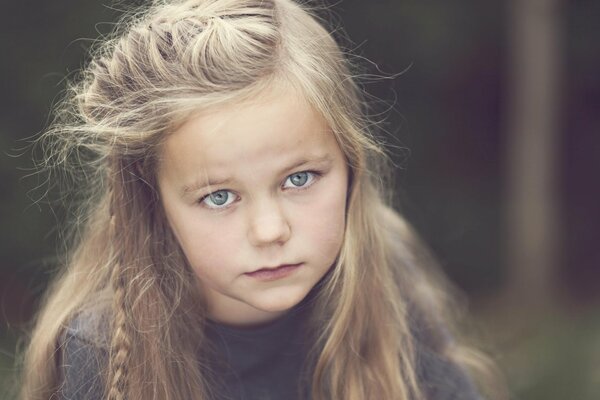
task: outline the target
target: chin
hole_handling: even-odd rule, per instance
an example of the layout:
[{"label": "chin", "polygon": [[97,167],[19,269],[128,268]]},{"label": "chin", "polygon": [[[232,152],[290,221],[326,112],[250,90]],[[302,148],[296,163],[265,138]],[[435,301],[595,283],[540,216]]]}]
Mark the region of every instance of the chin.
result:
[{"label": "chin", "polygon": [[302,301],[309,291],[302,290],[293,290],[288,288],[282,293],[273,293],[268,295],[264,298],[258,299],[258,301],[253,304],[254,307],[265,312],[272,313],[282,313],[292,308]]}]

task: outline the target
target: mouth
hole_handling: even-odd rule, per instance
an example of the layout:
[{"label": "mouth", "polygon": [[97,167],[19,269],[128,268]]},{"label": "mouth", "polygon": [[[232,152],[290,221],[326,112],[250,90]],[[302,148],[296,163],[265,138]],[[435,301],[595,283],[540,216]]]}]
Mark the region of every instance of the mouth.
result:
[{"label": "mouth", "polygon": [[244,274],[253,278],[264,281],[269,281],[283,278],[290,275],[300,267],[303,263],[299,263],[295,264],[285,264],[277,266],[271,267],[265,267],[255,271]]}]

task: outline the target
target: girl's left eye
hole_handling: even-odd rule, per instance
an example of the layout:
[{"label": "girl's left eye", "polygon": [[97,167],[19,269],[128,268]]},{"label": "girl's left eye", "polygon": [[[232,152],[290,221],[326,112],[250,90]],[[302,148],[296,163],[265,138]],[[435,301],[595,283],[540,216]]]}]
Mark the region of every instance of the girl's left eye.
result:
[{"label": "girl's left eye", "polygon": [[[290,188],[300,188],[307,187],[313,184],[318,175],[316,172],[306,171],[301,171],[303,172],[298,172],[291,175],[287,177],[283,187]],[[291,186],[287,185],[288,182],[290,182]]]}]

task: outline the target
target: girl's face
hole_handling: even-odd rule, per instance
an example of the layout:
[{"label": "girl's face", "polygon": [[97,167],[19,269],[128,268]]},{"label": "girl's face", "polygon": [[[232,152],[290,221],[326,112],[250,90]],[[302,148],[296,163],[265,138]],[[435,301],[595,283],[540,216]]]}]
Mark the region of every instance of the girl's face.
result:
[{"label": "girl's face", "polygon": [[192,117],[165,140],[158,172],[158,183],[161,199],[170,225],[199,281],[207,301],[209,316],[216,321],[233,325],[251,325],[266,322],[280,315],[301,301],[330,268],[338,255],[344,235],[348,172],[345,158],[324,119],[297,95],[280,91],[246,104],[220,107]]}]

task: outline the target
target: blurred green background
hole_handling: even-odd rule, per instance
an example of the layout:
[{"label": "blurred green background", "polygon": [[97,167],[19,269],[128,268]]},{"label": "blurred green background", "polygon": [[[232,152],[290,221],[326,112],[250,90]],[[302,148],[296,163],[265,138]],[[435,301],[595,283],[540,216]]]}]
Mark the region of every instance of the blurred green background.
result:
[{"label": "blurred green background", "polygon": [[[600,1],[498,0],[371,0],[330,2],[335,21],[343,26],[353,42],[344,45],[363,58],[364,72],[391,77],[365,82],[367,92],[385,101],[374,106],[375,113],[393,106],[382,125],[391,144],[411,151],[397,149],[397,206],[416,227],[434,251],[443,269],[465,294],[476,331],[505,373],[512,399],[598,399],[600,391],[600,249],[596,242],[600,231],[598,176],[600,165]],[[61,208],[39,200],[46,186],[33,172],[28,140],[46,127],[51,108],[71,75],[85,63],[87,49],[100,34],[108,32],[124,7],[141,3],[82,0],[3,2],[0,14],[0,227],[0,399],[10,398],[8,389],[14,377],[17,342],[23,338],[38,299],[52,273],[54,255],[60,244],[56,227],[60,222]]]}]

